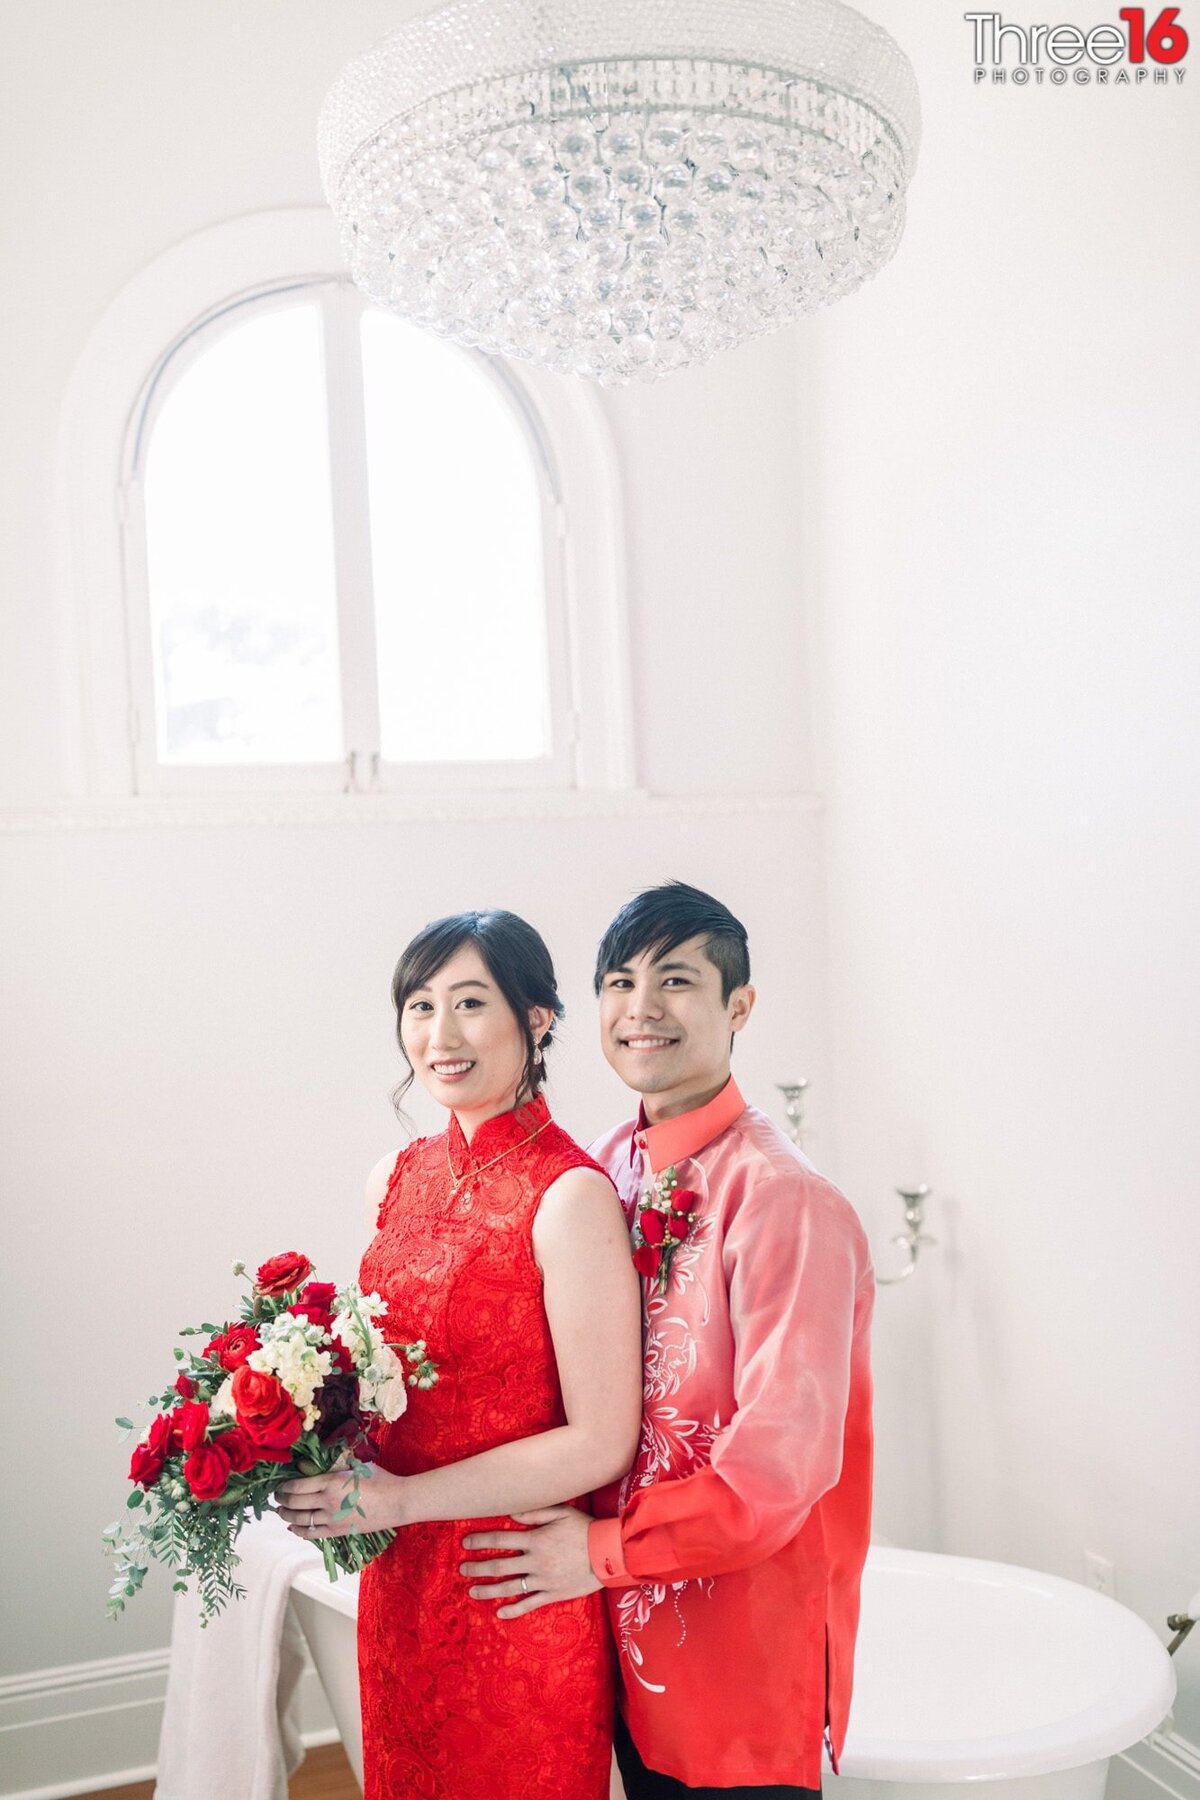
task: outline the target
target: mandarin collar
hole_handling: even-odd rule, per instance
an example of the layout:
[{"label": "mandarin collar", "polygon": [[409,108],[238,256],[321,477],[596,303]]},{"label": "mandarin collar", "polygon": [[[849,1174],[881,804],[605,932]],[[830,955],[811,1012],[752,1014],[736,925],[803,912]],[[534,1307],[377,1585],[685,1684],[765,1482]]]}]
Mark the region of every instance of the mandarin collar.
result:
[{"label": "mandarin collar", "polygon": [[478,1127],[469,1144],[457,1117],[452,1112],[449,1128],[449,1144],[456,1168],[464,1168],[488,1160],[528,1139],[551,1119],[549,1108],[543,1096],[539,1095],[522,1105],[488,1119]]},{"label": "mandarin collar", "polygon": [[729,1127],[745,1109],[745,1102],[732,1076],[722,1090],[706,1105],[656,1124],[647,1122],[643,1101],[631,1136],[630,1161],[639,1148],[643,1153],[652,1173],[657,1176],[670,1166],[695,1155]]}]

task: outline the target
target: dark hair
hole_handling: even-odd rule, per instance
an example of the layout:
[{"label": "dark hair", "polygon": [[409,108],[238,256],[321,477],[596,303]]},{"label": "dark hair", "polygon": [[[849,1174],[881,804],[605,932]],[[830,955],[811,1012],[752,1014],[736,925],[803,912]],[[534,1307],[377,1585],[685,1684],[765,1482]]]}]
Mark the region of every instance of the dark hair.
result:
[{"label": "dark hair", "polygon": [[605,976],[613,970],[627,966],[633,958],[650,951],[661,957],[693,937],[703,938],[703,951],[722,976],[722,1003],[727,1003],[733,990],[750,982],[750,968],[747,933],[743,925],[725,906],[707,893],[679,881],[673,881],[643,891],[623,906],[605,932],[598,948],[594,979],[595,992],[599,993]]},{"label": "dark hair", "polygon": [[[516,1099],[534,1097],[547,1074],[543,1060],[535,1061],[535,1050],[544,1050],[553,1038],[555,1022],[564,1014],[549,949],[537,931],[518,915],[500,908],[460,913],[435,920],[423,928],[404,949],[394,970],[391,993],[397,1017],[396,1033],[401,1052],[408,1064],[401,1028],[404,1005],[413,992],[425,986],[462,946],[473,943],[512,1011],[526,1042],[526,1061]],[[528,1020],[529,1009],[536,1006],[548,1008],[554,1016],[550,1026],[536,1041]],[[391,1096],[397,1110],[415,1075],[409,1062],[409,1074]]]}]

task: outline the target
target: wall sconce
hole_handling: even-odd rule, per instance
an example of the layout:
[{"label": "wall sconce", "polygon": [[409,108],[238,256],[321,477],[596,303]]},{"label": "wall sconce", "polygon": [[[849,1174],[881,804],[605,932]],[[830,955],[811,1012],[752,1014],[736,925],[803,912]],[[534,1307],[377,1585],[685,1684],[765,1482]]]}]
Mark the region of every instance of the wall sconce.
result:
[{"label": "wall sconce", "polygon": [[909,1277],[915,1269],[921,1247],[933,1247],[938,1240],[922,1232],[924,1202],[932,1191],[926,1183],[914,1188],[898,1187],[895,1191],[904,1203],[905,1230],[890,1240],[906,1249],[908,1260],[894,1275],[876,1275],[877,1284],[887,1285],[896,1283]]},{"label": "wall sconce", "polygon": [[784,1097],[787,1135],[795,1145],[803,1151],[805,1136],[803,1113],[805,1093],[809,1085],[808,1079],[802,1078],[793,1082],[775,1084]]},{"label": "wall sconce", "polygon": [[[876,1275],[877,1285],[891,1285],[906,1279],[914,1272],[921,1248],[935,1247],[937,1240],[922,1230],[924,1203],[932,1191],[926,1183],[913,1188],[898,1187],[895,1191],[903,1202],[905,1230],[890,1240],[906,1250],[907,1260],[897,1273],[890,1275]],[[794,1081],[775,1084],[785,1100],[786,1133],[793,1143],[803,1151],[805,1141],[804,1106],[809,1082],[805,1077]]]}]

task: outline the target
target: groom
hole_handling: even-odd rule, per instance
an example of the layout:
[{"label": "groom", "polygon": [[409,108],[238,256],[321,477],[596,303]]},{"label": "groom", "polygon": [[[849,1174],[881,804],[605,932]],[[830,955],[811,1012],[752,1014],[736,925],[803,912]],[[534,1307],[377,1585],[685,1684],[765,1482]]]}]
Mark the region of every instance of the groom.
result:
[{"label": "groom", "polygon": [[[503,1579],[471,1586],[473,1598],[506,1601],[504,1618],[606,1587],[624,1682],[615,1745],[628,1800],[704,1795],[787,1796],[819,1792],[823,1744],[835,1773],[849,1710],[861,1571],[868,1544],[872,1451],[868,1341],[874,1286],[866,1239],[855,1212],[762,1113],[745,1104],[729,1072],[732,1044],[754,1005],[745,929],[720,901],[680,882],[644,891],[621,910],[599,944],[596,974],[604,1055],[642,1102],[639,1114],[591,1147],[617,1185],[633,1230],[634,1259],[644,1276],[645,1394],[640,1450],[626,1479],[595,1496],[595,1520],[563,1506],[520,1516],[527,1531],[478,1533],[463,1539],[467,1550],[512,1550]],[[461,1565],[465,1576],[495,1577],[495,1557]]]}]

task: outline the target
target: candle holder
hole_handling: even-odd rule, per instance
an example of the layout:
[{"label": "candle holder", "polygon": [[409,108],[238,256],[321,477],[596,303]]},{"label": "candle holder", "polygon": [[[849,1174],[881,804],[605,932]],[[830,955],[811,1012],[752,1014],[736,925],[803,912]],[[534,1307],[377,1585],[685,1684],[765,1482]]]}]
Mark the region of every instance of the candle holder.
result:
[{"label": "candle holder", "polygon": [[775,1084],[784,1097],[787,1135],[796,1146],[803,1150],[806,1136],[803,1116],[805,1095],[810,1083],[805,1077],[793,1082]]},{"label": "candle holder", "polygon": [[922,1231],[924,1203],[931,1191],[926,1183],[913,1188],[898,1187],[895,1191],[904,1203],[905,1230],[890,1241],[906,1249],[908,1260],[895,1275],[876,1275],[877,1285],[894,1284],[910,1277],[916,1266],[921,1248],[935,1246],[937,1240]]}]

